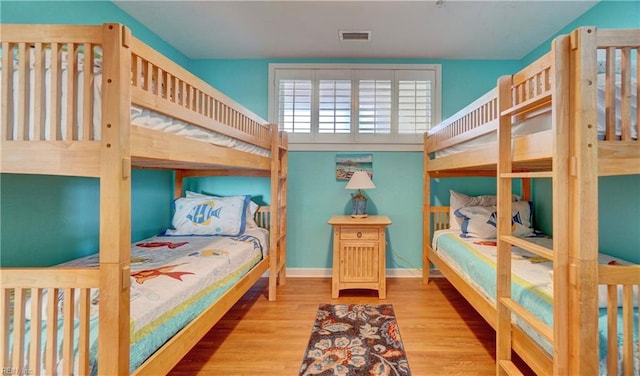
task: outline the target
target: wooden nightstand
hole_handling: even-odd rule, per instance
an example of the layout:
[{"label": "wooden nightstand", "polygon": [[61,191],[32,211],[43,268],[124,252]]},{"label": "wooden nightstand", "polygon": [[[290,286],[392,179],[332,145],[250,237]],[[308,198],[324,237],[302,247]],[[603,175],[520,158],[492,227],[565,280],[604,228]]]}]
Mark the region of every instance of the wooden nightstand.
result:
[{"label": "wooden nightstand", "polygon": [[386,265],[385,248],[386,243],[385,228],[392,223],[387,216],[377,215],[371,215],[365,218],[353,218],[348,215],[339,215],[331,217],[328,223],[333,226],[334,242],[332,281],[332,298],[338,298],[340,290],[356,288],[372,289],[377,290],[380,299],[386,299],[386,276],[385,271]]}]

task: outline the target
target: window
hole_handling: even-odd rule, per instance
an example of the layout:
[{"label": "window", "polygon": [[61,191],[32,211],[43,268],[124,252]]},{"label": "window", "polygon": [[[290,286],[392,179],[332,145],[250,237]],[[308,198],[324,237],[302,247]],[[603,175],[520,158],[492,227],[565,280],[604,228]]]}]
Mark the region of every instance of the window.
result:
[{"label": "window", "polygon": [[424,133],[440,120],[440,65],[318,64],[270,64],[269,118],[278,123],[280,128],[290,133],[289,138],[291,148],[301,150],[420,150]]}]

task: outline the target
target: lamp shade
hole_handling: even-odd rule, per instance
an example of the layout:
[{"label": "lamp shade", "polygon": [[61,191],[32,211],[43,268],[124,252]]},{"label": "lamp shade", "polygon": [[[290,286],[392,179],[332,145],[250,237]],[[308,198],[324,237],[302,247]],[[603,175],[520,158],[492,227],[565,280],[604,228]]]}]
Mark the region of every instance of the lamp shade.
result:
[{"label": "lamp shade", "polygon": [[363,171],[357,171],[352,174],[350,179],[345,188],[348,189],[372,189],[376,187],[370,178],[367,172]]}]

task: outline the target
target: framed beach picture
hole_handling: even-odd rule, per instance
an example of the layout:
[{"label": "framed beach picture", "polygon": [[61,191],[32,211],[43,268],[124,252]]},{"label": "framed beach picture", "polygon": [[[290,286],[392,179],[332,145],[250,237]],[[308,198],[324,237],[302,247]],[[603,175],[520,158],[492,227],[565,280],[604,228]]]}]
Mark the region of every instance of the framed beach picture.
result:
[{"label": "framed beach picture", "polygon": [[361,170],[366,171],[371,179],[373,179],[372,171],[373,156],[370,154],[360,153],[362,154],[336,154],[336,180],[341,181],[348,181],[354,172]]}]

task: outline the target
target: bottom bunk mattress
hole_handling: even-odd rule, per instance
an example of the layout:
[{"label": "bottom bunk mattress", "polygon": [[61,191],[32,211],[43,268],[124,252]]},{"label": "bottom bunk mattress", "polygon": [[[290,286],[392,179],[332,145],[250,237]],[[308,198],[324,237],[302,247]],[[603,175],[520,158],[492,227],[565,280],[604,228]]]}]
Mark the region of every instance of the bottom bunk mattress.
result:
[{"label": "bottom bunk mattress", "polygon": [[[442,260],[485,297],[495,304],[496,300],[496,279],[497,249],[495,241],[475,238],[461,238],[459,231],[441,230],[434,233],[432,247]],[[512,250],[512,298],[549,326],[553,326],[553,269],[551,261],[514,246]],[[607,335],[606,286],[600,286],[599,350],[600,356],[600,375],[607,375],[607,351],[606,347]],[[549,353],[553,353],[551,344],[535,331],[516,320],[519,326],[543,348]],[[532,237],[527,240],[550,249],[552,248],[552,239],[548,237]],[[638,309],[636,304],[634,311],[634,345],[638,349]],[[624,265],[625,261],[600,253],[600,264],[606,264],[613,261]],[[620,307],[618,315],[618,328],[622,328],[622,310]],[[635,352],[635,371],[637,375],[639,361],[637,352]],[[622,333],[618,334],[619,349],[622,345]]]},{"label": "bottom bunk mattress", "polygon": [[[130,311],[130,370],[133,371],[168,340],[218,299],[268,254],[268,231],[261,228],[248,230],[240,236],[157,236],[134,243],[131,248]],[[91,300],[90,339],[91,343],[91,374],[97,374],[96,356],[97,352],[99,290],[91,290]],[[99,254],[95,254],[58,265],[66,267],[99,267]],[[64,296],[61,292],[58,297],[60,318]],[[42,309],[43,318],[47,310],[46,302]],[[61,346],[62,335],[58,334],[58,346]],[[46,319],[41,330],[46,331]],[[25,339],[30,338],[27,330]]]}]

